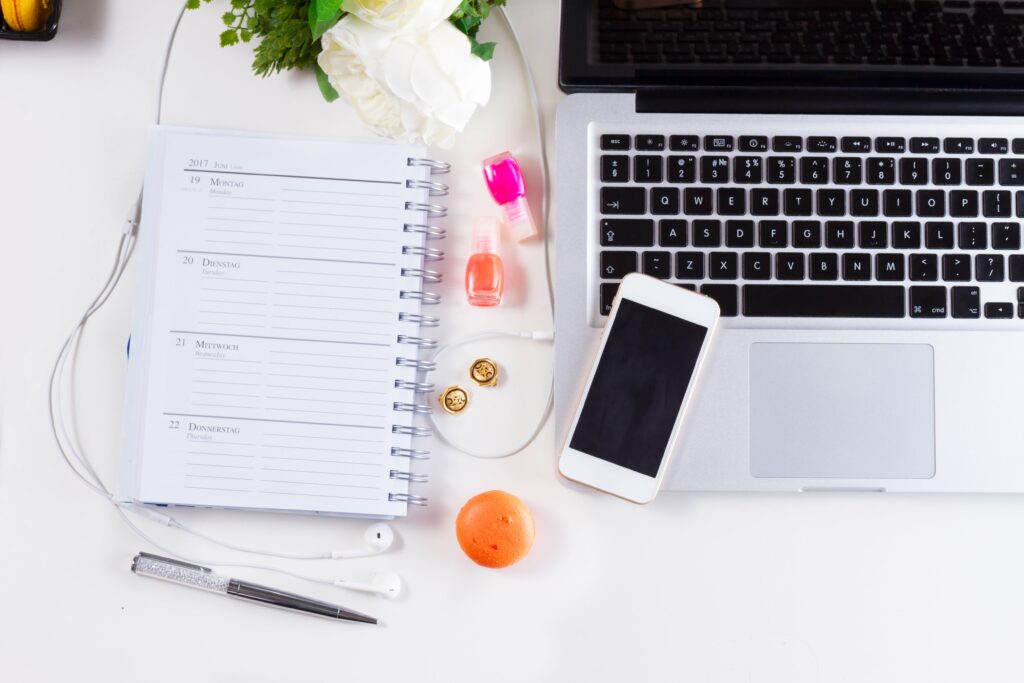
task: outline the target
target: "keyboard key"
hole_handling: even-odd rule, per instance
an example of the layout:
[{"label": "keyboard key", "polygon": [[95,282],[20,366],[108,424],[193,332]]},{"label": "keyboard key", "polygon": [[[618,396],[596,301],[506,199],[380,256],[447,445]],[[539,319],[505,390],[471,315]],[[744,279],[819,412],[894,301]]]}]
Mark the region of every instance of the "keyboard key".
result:
[{"label": "keyboard key", "polygon": [[759,226],[759,243],[760,247],[777,248],[787,247],[787,225],[785,221],[760,221]]},{"label": "keyboard key", "polygon": [[912,254],[910,257],[910,280],[915,281],[938,281],[938,257],[931,254]]},{"label": "keyboard key", "polygon": [[750,280],[766,280],[770,279],[771,273],[771,258],[769,253],[765,252],[747,252],[743,254],[743,278]]},{"label": "keyboard key", "polygon": [[777,189],[771,188],[756,188],[751,191],[751,214],[758,216],[775,216],[779,215],[779,193]]},{"label": "keyboard key", "polygon": [[704,255],[700,252],[676,252],[676,278],[681,279],[687,279],[700,280],[704,278],[705,267],[704,266]]},{"label": "keyboard key", "polygon": [[947,318],[946,288],[941,286],[911,286],[910,291],[910,314],[912,318]]},{"label": "keyboard key", "polygon": [[867,183],[870,185],[891,185],[895,183],[895,159],[890,157],[872,157],[867,160]]},{"label": "keyboard key", "polygon": [[903,281],[905,278],[905,260],[903,254],[884,253],[876,254],[876,279],[882,281]]},{"label": "keyboard key", "polygon": [[932,175],[933,183],[940,186],[957,185],[961,184],[961,163],[959,159],[947,158],[937,158],[932,160]]},{"label": "keyboard key", "polygon": [[893,247],[899,249],[919,249],[921,245],[921,227],[919,223],[915,222],[893,222]]},{"label": "keyboard key", "polygon": [[693,222],[694,235],[693,233],[693,245],[699,247],[717,247],[721,246],[721,223],[717,220],[697,220]]},{"label": "keyboard key", "polygon": [[982,215],[987,218],[991,217],[1000,218],[1010,217],[1012,200],[1011,192],[1003,190],[987,190],[982,192]]},{"label": "keyboard key", "polygon": [[803,253],[793,252],[780,252],[776,254],[776,278],[779,280],[802,280],[805,278],[804,257]]},{"label": "keyboard key", "polygon": [[671,277],[671,256],[669,252],[665,251],[648,251],[643,253],[642,257],[644,274],[663,279],[667,279]]},{"label": "keyboard key", "polygon": [[812,209],[812,194],[810,189],[794,188],[784,190],[783,197],[783,206],[784,214],[788,216],[807,216],[811,215]]},{"label": "keyboard key", "polygon": [[602,150],[609,150],[628,151],[631,147],[630,137],[626,135],[605,134],[600,137],[600,146]]},{"label": "keyboard key", "polygon": [[945,191],[939,190],[919,190],[916,194],[917,215],[920,217],[944,217],[946,213],[945,198]]},{"label": "keyboard key", "polygon": [[807,150],[811,152],[824,153],[831,153],[836,151],[837,147],[837,141],[835,137],[817,136],[812,136],[807,138]]},{"label": "keyboard key", "polygon": [[954,286],[951,290],[951,299],[952,317],[958,319],[976,319],[980,318],[980,291],[978,287],[972,286]]},{"label": "keyboard key", "polygon": [[800,178],[802,184],[826,184],[828,181],[828,157],[822,157],[808,156],[800,158]]},{"label": "keyboard key", "polygon": [[955,190],[950,192],[949,199],[949,211],[951,216],[956,217],[977,217],[979,214],[978,192],[974,190],[967,190],[965,191]]},{"label": "keyboard key", "polygon": [[939,153],[940,149],[939,138],[933,138],[915,137],[910,139],[910,149],[912,153],[919,154],[934,154]]},{"label": "keyboard key", "polygon": [[978,151],[983,154],[999,154],[1004,155],[1008,153],[1009,149],[1009,145],[1006,138],[982,138],[978,140]]},{"label": "keyboard key", "polygon": [[750,248],[754,246],[754,226],[753,221],[745,220],[730,220],[726,222],[725,237],[726,246],[732,248]]},{"label": "keyboard key", "polygon": [[663,220],[659,221],[659,245],[663,247],[683,247],[687,246],[687,220]]},{"label": "keyboard key", "polygon": [[848,184],[853,185],[861,184],[862,179],[862,159],[854,157],[836,157],[833,162],[834,168],[834,183],[842,185]]},{"label": "keyboard key", "polygon": [[653,221],[641,219],[603,219],[601,223],[601,229],[600,242],[602,246],[625,247],[648,247],[653,246]]},{"label": "keyboard key", "polygon": [[971,280],[971,266],[969,256],[958,254],[948,254],[943,256],[942,267],[942,276],[945,281],[966,282]]},{"label": "keyboard key", "polygon": [[954,225],[950,222],[929,222],[925,224],[925,247],[931,249],[952,249],[954,246]]},{"label": "keyboard key", "polygon": [[772,184],[793,184],[795,181],[795,157],[768,157],[768,182]]},{"label": "keyboard key", "polygon": [[601,181],[607,183],[620,183],[629,181],[629,157],[625,155],[605,155],[601,157]]},{"label": "keyboard key", "polygon": [[684,192],[684,213],[691,215],[711,215],[712,211],[712,190],[708,188],[699,187],[701,188],[687,188]]},{"label": "keyboard key", "polygon": [[732,136],[716,135],[706,135],[704,138],[704,147],[705,151],[733,151],[734,140]]},{"label": "keyboard key", "polygon": [[869,253],[843,253],[843,279],[853,281],[865,281],[870,280],[871,274],[871,258]]},{"label": "keyboard key", "polygon": [[906,142],[904,138],[898,137],[880,137],[875,139],[875,151],[879,153],[887,153],[892,154],[905,152]]},{"label": "keyboard key", "polygon": [[729,159],[725,156],[703,156],[701,159],[701,181],[704,183],[726,183],[729,179]]},{"label": "keyboard key", "polygon": [[958,242],[961,249],[965,249],[978,250],[987,248],[986,224],[978,222],[961,222],[959,225],[959,238]]},{"label": "keyboard key", "polygon": [[828,248],[839,249],[851,249],[854,245],[854,224],[850,221],[828,221],[825,225],[825,243]]},{"label": "keyboard key", "polygon": [[773,151],[790,153],[802,151],[802,138],[798,136],[775,136],[772,140],[772,147]]},{"label": "keyboard key", "polygon": [[991,319],[1009,319],[1013,318],[1013,303],[1003,303],[991,302],[985,304],[985,317]]},{"label": "keyboard key", "polygon": [[995,249],[1017,250],[1021,249],[1021,232],[1019,223],[992,223],[992,247]]},{"label": "keyboard key", "polygon": [[643,188],[633,187],[602,187],[601,192],[601,211],[605,214],[643,214],[645,210],[645,194]]},{"label": "keyboard key", "polygon": [[677,215],[680,209],[679,200],[679,189],[672,187],[659,187],[651,189],[651,213],[657,215]]},{"label": "keyboard key", "polygon": [[646,155],[634,156],[634,182],[641,183],[658,183],[662,182],[663,174],[663,160],[662,156]]},{"label": "keyboard key", "polygon": [[1005,280],[1005,261],[1003,255],[985,255],[980,254],[976,256],[975,269],[976,267],[976,279],[981,282],[1001,282]]},{"label": "keyboard key", "polygon": [[768,150],[768,138],[765,136],[739,136],[739,151],[756,152],[764,152]]},{"label": "keyboard key", "polygon": [[600,314],[606,316],[610,314],[611,308],[619,287],[619,283],[605,283],[600,285]]},{"label": "keyboard key", "polygon": [[1024,159],[1000,159],[998,165],[999,182],[1001,185],[1014,186],[1024,185]]},{"label": "keyboard key", "polygon": [[867,137],[843,137],[841,141],[841,150],[845,153],[869,153],[871,150],[871,140]]},{"label": "keyboard key", "polygon": [[900,159],[900,183],[904,185],[925,185],[928,181],[928,160],[922,157],[908,157]]},{"label": "keyboard key", "polygon": [[709,278],[715,280],[733,280],[738,278],[738,255],[734,252],[711,252],[709,255]]},{"label": "keyboard key", "polygon": [[834,253],[815,253],[810,255],[809,260],[809,274],[811,280],[838,280],[838,255]]},{"label": "keyboard key", "polygon": [[1014,138],[1012,141],[1012,150],[1013,154],[1018,155],[1024,154],[1024,138]]},{"label": "keyboard key", "polygon": [[719,214],[724,215],[742,215],[746,213],[746,207],[745,202],[746,192],[743,188],[731,187],[726,188],[718,188],[717,193],[718,201],[717,205]]},{"label": "keyboard key", "polygon": [[671,151],[685,152],[690,151],[699,151],[699,137],[695,135],[674,135],[670,137],[670,147]]},{"label": "keyboard key", "polygon": [[600,277],[607,279],[621,279],[627,274],[637,271],[637,256],[636,252],[630,251],[602,251],[600,255]]},{"label": "keyboard key", "polygon": [[912,194],[910,190],[885,190],[883,193],[883,214],[888,217],[907,217],[911,215],[912,211]]},{"label": "keyboard key", "polygon": [[845,190],[837,189],[820,189],[816,191],[817,199],[818,214],[822,216],[842,216],[846,215],[846,194]]},{"label": "keyboard key", "polygon": [[694,156],[669,156],[667,162],[667,169],[668,181],[671,183],[693,183],[696,179],[696,160]]},{"label": "keyboard key", "polygon": [[744,184],[760,184],[762,181],[762,157],[740,156],[734,159],[734,182]]},{"label": "keyboard key", "polygon": [[974,153],[974,140],[971,138],[946,138],[943,143],[943,149],[946,154],[969,154]]},{"label": "keyboard key", "polygon": [[637,135],[635,139],[635,143],[637,151],[664,151],[665,147],[665,136],[661,135]]},{"label": "keyboard key", "polygon": [[722,317],[735,317],[738,312],[738,307],[737,303],[738,295],[738,289],[737,285],[707,284],[701,286],[701,293],[715,300],[719,305]]},{"label": "keyboard key", "polygon": [[842,318],[901,318],[905,316],[905,290],[903,286],[865,285],[796,285],[758,284],[743,286],[743,314],[749,317],[819,317]]},{"label": "keyboard key", "polygon": [[973,186],[986,186],[993,185],[995,180],[995,167],[993,159],[968,159],[966,162],[966,184]]},{"label": "keyboard key", "polygon": [[883,249],[887,247],[887,227],[886,223],[878,221],[864,221],[859,224],[859,246],[863,249]]},{"label": "keyboard key", "polygon": [[793,246],[797,248],[819,248],[821,245],[821,224],[817,221],[794,221],[793,226]]},{"label": "keyboard key", "polygon": [[1024,255],[1011,255],[1009,259],[1009,278],[1011,282],[1024,282]]}]

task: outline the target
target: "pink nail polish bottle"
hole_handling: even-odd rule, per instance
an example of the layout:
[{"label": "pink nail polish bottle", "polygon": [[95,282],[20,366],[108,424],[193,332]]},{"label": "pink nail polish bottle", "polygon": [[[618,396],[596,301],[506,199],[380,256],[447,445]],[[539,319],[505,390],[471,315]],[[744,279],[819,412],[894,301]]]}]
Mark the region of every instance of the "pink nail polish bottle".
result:
[{"label": "pink nail polish bottle", "polygon": [[524,178],[518,163],[511,153],[506,151],[483,161],[483,173],[488,188],[495,201],[502,207],[505,221],[509,227],[510,233],[518,242],[537,235],[537,230],[527,201]]},{"label": "pink nail polish bottle", "polygon": [[467,263],[465,279],[466,294],[471,305],[488,307],[497,305],[501,302],[504,286],[504,273],[502,260],[497,253],[497,246],[499,239],[499,224],[495,218],[481,217],[474,221],[473,232],[474,250]]}]

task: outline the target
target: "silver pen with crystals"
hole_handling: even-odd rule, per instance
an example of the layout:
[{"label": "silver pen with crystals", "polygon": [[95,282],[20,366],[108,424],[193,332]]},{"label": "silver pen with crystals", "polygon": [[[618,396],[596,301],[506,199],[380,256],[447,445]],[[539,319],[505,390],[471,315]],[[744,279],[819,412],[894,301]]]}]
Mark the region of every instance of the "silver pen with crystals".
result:
[{"label": "silver pen with crystals", "polygon": [[130,569],[138,575],[161,579],[175,583],[286,609],[339,620],[376,624],[376,618],[329,603],[220,575],[208,568],[140,551],[135,557]]}]

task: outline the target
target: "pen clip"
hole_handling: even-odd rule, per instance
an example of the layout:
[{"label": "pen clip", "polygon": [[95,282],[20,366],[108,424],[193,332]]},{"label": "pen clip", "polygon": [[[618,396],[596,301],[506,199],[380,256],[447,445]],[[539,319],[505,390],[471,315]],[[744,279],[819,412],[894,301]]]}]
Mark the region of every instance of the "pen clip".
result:
[{"label": "pen clip", "polygon": [[209,568],[193,564],[162,556],[144,552],[139,552],[133,560],[131,570],[135,571],[138,560],[143,558],[176,566],[187,569],[198,571],[205,573],[212,573],[212,570]]}]

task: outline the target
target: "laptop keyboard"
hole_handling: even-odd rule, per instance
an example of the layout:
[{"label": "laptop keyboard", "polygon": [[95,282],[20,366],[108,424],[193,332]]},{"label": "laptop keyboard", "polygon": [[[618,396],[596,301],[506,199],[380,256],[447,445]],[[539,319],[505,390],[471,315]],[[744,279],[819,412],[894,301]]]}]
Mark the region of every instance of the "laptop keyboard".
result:
[{"label": "laptop keyboard", "polygon": [[720,5],[706,4],[703,9],[668,8],[627,11],[614,6],[613,0],[600,0],[595,47],[599,63],[674,64],[702,63],[891,65],[945,67],[1024,67],[1024,2],[908,0],[842,0],[821,8],[756,8],[757,3],[730,2]]},{"label": "laptop keyboard", "polygon": [[1021,222],[1024,217],[1024,138],[982,137],[679,134],[668,131],[656,134],[598,133],[595,144],[598,214],[596,294],[599,314],[607,316],[621,277],[637,271],[699,291],[718,300],[724,316],[765,317],[992,320],[1024,317],[1024,257]]}]

